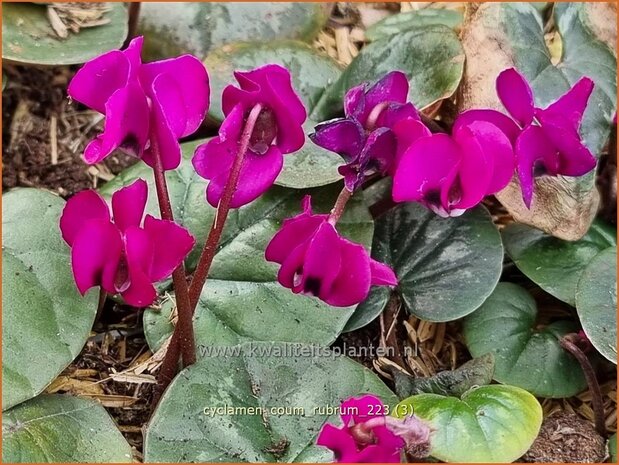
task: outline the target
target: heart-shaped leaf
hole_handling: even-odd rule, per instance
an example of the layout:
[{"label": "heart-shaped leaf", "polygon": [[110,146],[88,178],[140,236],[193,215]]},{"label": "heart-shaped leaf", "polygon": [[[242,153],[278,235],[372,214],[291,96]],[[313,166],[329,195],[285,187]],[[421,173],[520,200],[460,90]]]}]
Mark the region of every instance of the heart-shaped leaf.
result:
[{"label": "heart-shaped leaf", "polygon": [[295,344],[251,343],[225,348],[225,352],[199,361],[179,374],[165,392],[150,422],[145,438],[145,462],[329,462],[332,458],[332,452],[314,445],[317,434],[326,421],[339,423],[335,409],[348,397],[369,393],[379,396],[386,404],[393,405],[398,401],[387,387],[369,370],[345,357],[335,357],[325,348]]},{"label": "heart-shaped leaf", "polygon": [[264,2],[258,3],[238,2],[208,2],[204,3],[190,2],[161,3],[157,2],[145,2],[141,7],[139,30],[146,37],[145,49],[146,55],[151,59],[161,59],[181,54],[188,53],[204,58],[210,50],[228,43],[244,41],[252,42],[269,41],[277,39],[295,39],[312,41],[329,18],[330,4],[290,2]]},{"label": "heart-shaped leaf", "polygon": [[448,370],[442,371],[433,376],[427,378],[411,376],[397,369],[392,370],[395,386],[395,391],[399,398],[404,399],[416,394],[429,393],[442,395],[459,397],[472,388],[484,385],[490,384],[493,378],[494,370],[494,356],[490,353],[470,360],[453,370]]},{"label": "heart-shaped leaf", "polygon": [[[599,156],[610,132],[610,124],[616,109],[617,86],[616,71],[616,59],[610,48],[600,40],[591,24],[599,21],[590,21],[594,7],[578,2],[555,3],[553,7],[553,20],[562,41],[562,50],[559,63],[555,66],[544,39],[544,28],[538,11],[529,3],[500,2],[481,4],[470,8],[463,29],[462,43],[466,54],[467,64],[459,101],[460,110],[483,107],[490,107],[504,112],[496,94],[495,81],[498,74],[513,65],[527,77],[532,86],[538,106],[545,107],[565,92],[584,75],[595,81],[595,88],[584,116],[581,132],[585,143],[592,152]],[[598,194],[594,187],[595,172],[581,178],[555,177],[539,177],[536,183],[536,192],[531,210],[524,205],[519,183],[515,180],[496,196],[518,222],[529,224],[565,240],[577,240],[585,234],[597,212]],[[616,12],[608,4],[606,16],[613,18],[609,25],[615,29]]]},{"label": "heart-shaped leaf", "polygon": [[601,252],[592,259],[582,274],[576,290],[576,306],[581,323],[586,334],[596,349],[606,358],[616,364],[617,358],[617,247],[611,247]]},{"label": "heart-shaped leaf", "polygon": [[512,462],[524,454],[535,440],[542,423],[542,408],[534,396],[522,389],[513,386],[491,385],[477,388],[467,392],[459,399],[455,397],[445,397],[434,394],[421,394],[413,396],[403,401],[394,408],[395,412],[412,412],[422,419],[428,421],[434,430],[431,437],[431,456],[441,461],[462,463],[475,462],[483,463],[492,462],[501,463]]},{"label": "heart-shaped leaf", "polygon": [[[209,116],[216,121],[220,121],[224,118],[221,107],[221,93],[225,86],[236,83],[232,73],[237,70],[244,71],[269,63],[280,64],[290,70],[295,88],[309,113],[317,103],[325,88],[334,82],[341,75],[341,68],[333,59],[304,43],[296,41],[277,41],[263,44],[247,43],[230,44],[210,52],[204,62],[209,71],[212,99],[209,112]],[[295,188],[306,188],[324,185],[338,181],[341,177],[336,168],[344,162],[338,155],[321,148],[306,138],[305,144],[299,151],[285,156],[283,169],[276,182],[279,185]],[[306,134],[312,133],[316,123],[308,119],[304,127]]]},{"label": "heart-shaped leaf", "polygon": [[[394,269],[399,280],[399,284],[396,290],[407,310],[412,314],[424,320],[440,322],[458,319],[472,312],[481,305],[492,292],[498,282],[502,269],[503,251],[500,236],[487,210],[481,206],[467,212],[460,217],[447,219],[441,218],[418,203],[408,203],[400,205],[377,219],[373,241],[372,254],[375,259],[388,264]],[[353,317],[359,321],[370,321],[383,311],[385,299],[375,298],[376,305],[361,304]]]},{"label": "heart-shaped leaf", "polygon": [[594,222],[585,236],[576,242],[565,241],[546,234],[534,228],[524,225],[514,223],[505,228],[502,233],[504,244],[508,254],[518,268],[530,279],[551,295],[573,306],[575,305],[576,286],[584,269],[595,256],[601,251],[616,244],[616,230],[598,220]]},{"label": "heart-shaped leaf", "polygon": [[365,37],[372,42],[392,35],[410,31],[424,26],[437,25],[444,25],[453,29],[462,22],[463,16],[460,11],[436,8],[424,8],[417,10],[409,11],[389,16],[369,27],[366,31]]},{"label": "heart-shaped leaf", "polygon": [[59,395],[41,395],[3,413],[2,436],[2,463],[129,463],[133,461],[131,447],[124,438],[105,409],[97,402],[82,398]]},{"label": "heart-shaped leaf", "polygon": [[99,26],[83,28],[76,34],[70,32],[66,39],[59,38],[52,27],[47,14],[47,4],[24,3],[10,3],[3,6],[2,19],[3,30],[2,41],[2,58],[13,62],[37,65],[65,65],[82,63],[102,53],[121,47],[127,35],[128,29],[128,15],[126,6],[122,3],[111,3],[107,4],[111,10],[103,14],[103,19],[110,22]]},{"label": "heart-shaped leaf", "polygon": [[570,397],[580,392],[587,386],[582,370],[575,359],[560,346],[559,338],[578,329],[576,324],[570,321],[556,321],[540,329],[536,327],[537,310],[535,301],[525,289],[510,283],[500,283],[492,294],[481,307],[464,320],[463,330],[466,343],[471,355],[478,357],[488,353],[494,354],[496,361],[494,379],[502,383],[513,385],[523,388],[540,397]]},{"label": "heart-shaped leaf", "polygon": [[450,97],[457,88],[463,73],[464,57],[462,48],[455,32],[446,26],[434,25],[421,27],[403,33],[382,38],[365,46],[334,84],[327,88],[311,115],[312,119],[319,121],[327,119],[342,110],[344,94],[351,88],[363,82],[374,82],[387,73],[394,70],[400,70],[407,74],[410,86],[408,98],[419,108],[424,108],[437,101]]},{"label": "heart-shaped leaf", "polygon": [[35,189],[15,189],[2,196],[3,247],[2,286],[3,343],[2,358],[2,405],[4,410],[37,395],[79,354],[88,337],[95,316],[97,305],[97,291],[91,291],[83,299],[79,294],[74,283],[71,267],[70,250],[61,239],[58,223],[64,202],[61,198],[49,192]]}]

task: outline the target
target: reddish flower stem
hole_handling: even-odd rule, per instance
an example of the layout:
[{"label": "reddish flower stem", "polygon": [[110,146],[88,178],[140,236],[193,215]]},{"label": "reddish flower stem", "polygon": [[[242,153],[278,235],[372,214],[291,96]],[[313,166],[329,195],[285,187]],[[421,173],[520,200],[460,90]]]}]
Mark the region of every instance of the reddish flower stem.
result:
[{"label": "reddish flower stem", "polygon": [[[175,291],[178,316],[176,328],[179,332],[181,350],[184,366],[188,366],[196,362],[196,354],[192,320],[192,314],[188,292],[188,288],[186,276],[183,262],[173,271],[172,278]],[[172,208],[169,196],[165,174],[162,163],[158,145],[154,136],[151,140],[151,149],[153,154],[154,164],[153,170],[158,200],[162,219],[170,221],[174,221]]]},{"label": "reddish flower stem", "polygon": [[344,212],[346,204],[352,196],[353,193],[344,187],[338,196],[334,206],[329,215],[328,222],[333,225],[337,224],[341,217]]},{"label": "reddish flower stem", "polygon": [[[230,208],[231,201],[238,184],[242,163],[249,145],[249,141],[262,108],[262,104],[256,104],[251,110],[246,122],[241,138],[238,151],[231,170],[229,178],[217,208],[216,214],[200,257],[188,291],[188,295],[191,320],[210,269]],[[183,330],[175,328],[159,373],[159,395],[172,380],[177,370],[180,353],[179,349]],[[156,402],[159,396],[155,397]]]},{"label": "reddish flower stem", "polygon": [[588,358],[585,354],[574,342],[579,336],[575,334],[569,334],[559,339],[561,347],[570,353],[578,361],[582,368],[592,396],[592,400],[596,429],[601,436],[606,437],[606,431],[604,410],[602,393],[593,368]]},{"label": "reddish flower stem", "polygon": [[247,118],[239,144],[239,148],[231,169],[229,177],[218,205],[215,217],[191,281],[189,288],[189,297],[191,304],[191,308],[195,309],[205,283],[217,249],[230,208],[230,204],[237,187],[244,158],[249,146],[250,139],[254,129],[254,127],[262,109],[262,104],[258,103],[251,110]]}]

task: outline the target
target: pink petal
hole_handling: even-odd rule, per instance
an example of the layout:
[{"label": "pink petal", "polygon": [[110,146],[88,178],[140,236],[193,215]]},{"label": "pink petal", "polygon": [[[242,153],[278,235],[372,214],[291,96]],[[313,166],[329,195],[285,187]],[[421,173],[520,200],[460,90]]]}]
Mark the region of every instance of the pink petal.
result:
[{"label": "pink petal", "polygon": [[139,79],[139,75],[140,69],[142,65],[141,54],[144,40],[143,36],[138,36],[132,39],[127,47],[123,52],[129,63],[129,80],[135,80]]},{"label": "pink petal", "polygon": [[536,164],[540,163],[547,169],[558,161],[558,159],[555,148],[539,126],[531,126],[524,130],[517,140],[515,148],[518,162],[518,173],[524,201],[525,205],[530,209],[533,193],[534,184],[533,179]]},{"label": "pink petal", "polygon": [[407,103],[403,104],[399,103],[390,103],[379,115],[376,122],[376,127],[382,127],[393,128],[399,121],[407,119],[420,120],[418,112],[412,103]]},{"label": "pink petal", "polygon": [[377,105],[383,102],[390,102],[403,104],[406,103],[408,97],[409,85],[406,75],[400,71],[393,71],[388,73],[373,85],[369,89],[366,93],[365,98],[365,107],[362,115],[358,116],[363,125],[364,124],[371,110]]},{"label": "pink petal", "polygon": [[511,118],[497,111],[488,109],[476,109],[463,112],[455,120],[452,130],[454,134],[458,131],[460,127],[466,126],[478,121],[484,121],[492,124],[499,128],[507,137],[513,145],[521,132],[521,130]]},{"label": "pink petal", "polygon": [[148,122],[149,114],[148,102],[139,85],[135,83],[131,83],[124,87],[119,89],[110,97],[105,105],[106,113],[104,132],[89,143],[84,152],[84,158],[87,163],[94,164],[101,161],[117,149],[121,149],[131,155],[140,157],[148,140],[149,126]]},{"label": "pink petal", "polygon": [[130,227],[125,233],[125,248],[129,279],[129,287],[121,293],[126,303],[135,307],[144,307],[150,305],[155,301],[157,294],[152,282],[147,273],[152,265],[154,254],[154,248],[148,234],[143,230],[136,227]]},{"label": "pink petal", "polygon": [[550,114],[557,118],[566,119],[574,130],[578,130],[589,99],[594,87],[593,81],[587,77],[583,77],[569,90],[555,102],[543,110],[538,110],[538,115]]},{"label": "pink petal", "polygon": [[68,200],[63,209],[59,224],[63,238],[68,245],[72,246],[75,239],[83,226],[90,220],[101,220],[108,223],[110,219],[109,209],[104,199],[95,190],[86,190],[78,193]]},{"label": "pink petal", "polygon": [[142,66],[140,70],[140,79],[145,89],[151,89],[156,78],[160,75],[166,74],[165,85],[169,87],[167,91],[162,84],[158,89],[158,95],[163,111],[178,137],[184,137],[193,133],[200,127],[208,109],[210,96],[209,79],[205,66],[195,57],[190,55],[184,55],[176,58],[149,63]]},{"label": "pink petal", "polygon": [[458,146],[447,134],[435,134],[430,136],[420,138],[403,154],[395,174],[393,185],[393,198],[396,202],[413,201],[421,201],[430,196],[434,202],[439,201],[441,193],[449,188],[453,177],[454,169],[457,171],[462,155]]},{"label": "pink petal", "polygon": [[352,397],[341,403],[342,419],[346,426],[351,426],[355,424],[363,423],[371,418],[376,417],[385,416],[385,411],[383,402],[377,397],[369,394],[358,397]]},{"label": "pink petal", "polygon": [[267,246],[265,253],[266,260],[276,262],[282,264],[293,250],[298,246],[308,240],[313,236],[320,225],[327,220],[328,215],[310,215],[303,213],[293,218],[290,218],[285,220],[281,228],[273,237]]},{"label": "pink petal", "polygon": [[351,463],[356,462],[357,446],[353,438],[347,430],[338,428],[326,422],[323,426],[316,440],[316,445],[325,447],[333,451],[334,455],[335,461],[341,463]]},{"label": "pink petal", "polygon": [[492,174],[490,182],[485,195],[493,194],[503,189],[510,181],[514,173],[515,167],[515,157],[511,142],[505,133],[495,125],[489,122],[477,121],[466,126],[472,133],[478,142],[492,166]]},{"label": "pink petal", "polygon": [[596,167],[597,161],[595,157],[583,143],[577,131],[570,125],[565,123],[565,119],[560,115],[546,113],[540,116],[540,120],[544,134],[552,143],[559,154],[558,161],[558,166],[554,169],[547,165],[549,173],[554,175],[559,174],[567,176],[581,176],[588,173]]},{"label": "pink petal", "polygon": [[432,134],[428,128],[418,120],[409,118],[397,122],[392,129],[395,135],[397,143],[396,158],[393,169],[392,176],[404,152],[419,138],[429,136]]},{"label": "pink petal", "polygon": [[392,286],[394,287],[398,285],[398,281],[397,277],[391,267],[383,263],[377,261],[373,259],[370,259],[371,285],[386,286]]},{"label": "pink petal", "polygon": [[68,95],[73,99],[101,113],[106,113],[106,102],[117,90],[126,86],[129,80],[130,64],[124,53],[118,50],[112,50],[87,62],[78,70],[68,86]]},{"label": "pink petal", "polygon": [[221,137],[216,137],[197,147],[192,160],[193,167],[199,175],[205,179],[211,180],[221,176],[227,178],[223,181],[224,185],[227,181],[232,164],[238,150],[238,144],[234,141],[226,142],[221,140]]},{"label": "pink petal", "polygon": [[195,243],[194,237],[184,228],[174,222],[157,219],[150,215],[146,215],[144,223],[144,229],[153,245],[154,251],[154,258],[150,269],[147,274],[153,283],[164,279],[170,276],[175,269],[180,265],[192,249]]},{"label": "pink petal", "polygon": [[291,289],[295,293],[300,293],[303,289],[298,286],[302,275],[305,257],[310,241],[308,240],[293,248],[281,263],[277,278],[279,283],[284,287]]},{"label": "pink petal", "polygon": [[[253,201],[270,188],[281,171],[283,166],[283,156],[276,146],[271,146],[265,154],[258,155],[248,151],[245,155],[240,172],[237,188],[230,204],[231,208],[238,208]],[[229,169],[210,180],[207,190],[207,200],[214,208],[218,205],[229,178]],[[227,144],[217,147],[217,150],[222,150],[221,157],[217,157],[217,153],[212,153],[212,158],[221,158],[220,166],[230,158],[236,156],[235,151]]]},{"label": "pink petal", "polygon": [[341,265],[339,272],[329,291],[321,296],[322,300],[333,306],[344,307],[355,305],[366,299],[369,293],[372,277],[370,269],[370,259],[368,253],[362,245],[354,243],[340,237],[340,243]]},{"label": "pink petal", "polygon": [[[174,115],[166,113],[162,102],[170,101],[167,92],[171,89],[170,79],[167,75],[163,74],[156,77],[153,83],[152,90],[153,95],[151,113],[151,147],[144,153],[143,158],[144,162],[154,168],[156,164],[154,149],[157,149],[160,157],[163,170],[174,170],[180,165],[181,159],[181,150],[175,130],[174,125],[177,124],[170,120]],[[159,95],[167,95],[160,100]]]},{"label": "pink petal", "polygon": [[273,64],[269,64],[253,70],[252,75],[256,73],[261,72],[265,75],[269,84],[273,96],[285,106],[295,122],[299,124],[303,124],[308,116],[304,105],[300,98],[293,88],[292,80],[290,72],[285,68],[281,66]]},{"label": "pink petal", "polygon": [[323,300],[329,294],[343,263],[341,255],[341,240],[333,225],[323,222],[318,228],[308,245],[304,260],[301,279],[293,288],[293,292],[301,292],[318,297]]},{"label": "pink petal", "polygon": [[344,110],[346,117],[354,117],[359,114],[363,112],[365,104],[365,94],[367,86],[367,83],[363,83],[348,90],[345,95],[344,100]]},{"label": "pink petal", "polygon": [[105,220],[92,220],[85,223],[74,238],[72,248],[72,264],[75,281],[79,292],[83,295],[92,287],[100,285],[106,292],[115,293],[115,278],[122,251],[122,241],[120,233],[113,224]]},{"label": "pink petal", "polygon": [[[454,137],[457,141],[462,153],[462,157],[458,173],[457,193],[451,192],[452,196],[456,195],[460,198],[445,200],[443,204],[458,210],[465,210],[474,207],[482,201],[488,191],[493,172],[493,161],[490,154],[482,148],[486,141],[483,137],[484,124],[490,125],[486,123],[475,123],[470,126],[461,128]],[[477,131],[473,132],[472,127],[476,127]]]},{"label": "pink petal", "polygon": [[133,226],[138,227],[141,223],[148,195],[148,187],[146,181],[140,178],[128,186],[121,188],[112,195],[112,205],[113,217],[115,225],[123,232],[129,227]]},{"label": "pink petal", "polygon": [[532,90],[523,75],[518,72],[515,68],[509,68],[500,73],[496,82],[497,93],[499,98],[510,115],[524,127],[530,124],[534,115],[534,103]]},{"label": "pink petal", "polygon": [[338,154],[347,162],[354,160],[360,153],[363,147],[365,140],[365,132],[362,126],[356,120],[352,119],[339,118],[318,124],[315,128],[315,132],[308,137],[317,145]]}]

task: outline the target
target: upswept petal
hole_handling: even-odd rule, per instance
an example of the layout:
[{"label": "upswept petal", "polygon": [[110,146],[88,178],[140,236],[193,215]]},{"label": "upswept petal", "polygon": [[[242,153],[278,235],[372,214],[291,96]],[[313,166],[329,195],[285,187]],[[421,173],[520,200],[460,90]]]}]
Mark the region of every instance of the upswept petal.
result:
[{"label": "upswept petal", "polygon": [[458,180],[457,184],[454,188],[457,192],[451,191],[452,198],[443,202],[445,207],[461,210],[471,208],[481,202],[487,193],[490,184],[492,180],[493,170],[493,160],[486,150],[484,150],[483,145],[486,141],[477,137],[482,135],[478,129],[475,134],[471,128],[472,125],[460,129],[458,133],[453,136],[459,146],[462,154],[458,172]]},{"label": "upswept petal", "polygon": [[265,257],[267,261],[272,261],[281,264],[284,262],[292,250],[312,237],[320,225],[327,220],[328,215],[310,215],[303,213],[292,218],[285,220],[280,230],[276,233],[267,246],[265,253]]},{"label": "upswept petal", "polygon": [[315,128],[315,132],[309,135],[310,140],[317,145],[328,150],[339,154],[346,162],[350,162],[356,159],[359,155],[363,147],[365,140],[365,132],[362,126],[356,120],[344,118],[338,118],[318,124]]},{"label": "upswept petal", "polygon": [[109,209],[107,204],[103,198],[94,190],[86,190],[78,193],[69,199],[65,205],[59,223],[62,237],[69,246],[73,246],[76,237],[87,222],[91,220],[98,220],[109,223],[110,219]]},{"label": "upswept petal", "polygon": [[105,105],[105,111],[106,117],[105,121],[104,132],[89,143],[84,152],[84,160],[90,164],[98,163],[115,150],[120,149],[131,155],[139,157],[142,155],[142,150],[148,140],[149,126],[148,120],[149,110],[146,97],[137,83],[131,83],[126,86],[117,90],[107,101]]},{"label": "upswept petal", "polygon": [[404,152],[417,140],[422,137],[431,136],[432,132],[420,121],[412,118],[408,118],[400,121],[395,124],[392,129],[396,139],[397,143],[395,163],[394,163],[391,174],[395,173],[395,169],[396,169]]},{"label": "upswept petal", "polygon": [[301,278],[299,282],[295,284],[294,291],[312,295],[321,298],[323,301],[329,294],[342,266],[346,266],[343,262],[341,247],[341,240],[333,225],[327,222],[323,222],[317,229],[315,233],[310,240],[305,255]]},{"label": "upswept petal", "polygon": [[[341,266],[339,271],[328,292],[324,296],[323,300],[332,306],[341,307],[347,307],[363,301],[369,293],[372,277],[370,269],[370,259],[368,253],[362,245],[351,242],[339,236],[339,243]],[[325,255],[329,255],[330,251],[325,251]]]},{"label": "upswept petal", "polygon": [[577,131],[581,123],[583,115],[594,87],[593,81],[587,77],[583,77],[572,87],[556,101],[550,105],[545,109],[540,109],[536,111],[538,118],[547,115],[567,120],[570,124],[573,130]]},{"label": "upswept petal", "polygon": [[546,136],[542,128],[538,126],[531,126],[524,130],[517,140],[515,148],[518,164],[517,169],[525,205],[530,209],[533,193],[534,183],[533,178],[536,165],[542,164],[546,170],[551,166],[557,166],[558,156],[552,143]]},{"label": "upswept petal", "polygon": [[496,83],[496,88],[499,98],[506,109],[510,114],[522,127],[526,127],[532,122],[534,115],[534,101],[532,91],[526,79],[514,68],[510,68],[501,72],[497,78]]},{"label": "upswept petal", "polygon": [[184,137],[196,131],[200,126],[208,110],[210,99],[209,77],[205,66],[195,57],[188,54],[174,58],[145,64],[140,68],[140,79],[145,89],[152,89],[155,79],[160,75],[164,75],[168,78],[163,81],[158,90],[157,95],[163,110],[171,124],[177,137]]},{"label": "upswept petal", "polygon": [[365,94],[365,107],[362,112],[358,117],[361,123],[364,124],[369,114],[375,106],[383,102],[390,102],[403,104],[407,101],[409,86],[408,79],[404,73],[400,71],[393,71],[388,73],[368,89]]},{"label": "upswept petal", "polygon": [[154,249],[147,233],[143,229],[133,226],[127,229],[124,236],[126,259],[128,275],[128,285],[127,289],[120,292],[126,303],[135,307],[143,307],[152,304],[158,295],[147,273],[152,265],[154,254]]},{"label": "upswept petal", "polygon": [[71,252],[73,273],[78,290],[83,295],[92,287],[100,285],[106,292],[115,293],[115,278],[122,251],[122,239],[119,231],[112,223],[106,220],[90,220],[85,223],[74,238]]},{"label": "upswept petal", "polygon": [[357,457],[357,446],[353,438],[347,430],[343,428],[339,428],[326,422],[322,428],[316,440],[316,444],[330,449],[334,453],[335,461],[342,463],[353,463],[358,462]]},{"label": "upswept petal", "polygon": [[146,181],[140,178],[135,181],[131,184],[116,191],[112,196],[112,207],[114,224],[123,232],[130,227],[139,227],[141,223],[148,195],[148,187]]},{"label": "upswept petal", "polygon": [[456,133],[460,127],[469,125],[474,122],[483,121],[490,123],[499,128],[507,137],[513,145],[521,132],[521,130],[515,122],[509,117],[497,111],[488,109],[475,109],[471,110],[468,110],[457,116],[452,129],[452,133]]},{"label": "upswept petal", "polygon": [[182,262],[192,249],[195,244],[195,239],[186,229],[171,221],[157,219],[150,215],[146,215],[144,222],[144,231],[152,244],[154,255],[151,266],[145,272],[152,282],[159,281],[169,277],[172,273]]},{"label": "upswept petal", "polygon": [[392,286],[394,287],[398,285],[398,279],[391,267],[385,264],[370,258],[371,285],[388,286]]}]

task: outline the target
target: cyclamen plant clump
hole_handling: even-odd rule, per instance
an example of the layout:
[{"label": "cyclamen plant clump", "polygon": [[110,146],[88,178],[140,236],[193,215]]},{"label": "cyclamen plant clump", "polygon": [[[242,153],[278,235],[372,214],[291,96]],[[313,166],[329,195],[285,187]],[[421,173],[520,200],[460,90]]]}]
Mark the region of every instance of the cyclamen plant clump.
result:
[{"label": "cyclamen plant clump", "polygon": [[[71,249],[73,274],[80,293],[98,285],[104,293],[119,294],[129,306],[144,307],[155,303],[158,294],[153,284],[172,276],[179,318],[159,374],[159,393],[169,384],[181,360],[186,367],[196,360],[192,318],[210,270],[230,211],[250,204],[271,188],[282,170],[284,156],[292,156],[304,145],[307,112],[287,69],[274,63],[233,74],[238,84],[225,86],[222,96],[223,121],[216,136],[197,147],[192,162],[195,172],[208,181],[204,200],[217,210],[195,270],[189,280],[182,263],[197,242],[185,228],[175,222],[167,189],[166,172],[177,168],[182,160],[179,140],[199,130],[209,106],[210,89],[207,71],[198,59],[189,55],[151,63],[141,62],[142,37],[135,38],[125,50],[111,51],[86,63],[69,85],[70,97],[105,115],[104,131],[85,148],[84,161],[98,164],[117,149],[133,155],[152,167],[161,219],[144,214],[149,190],[142,178],[112,194],[111,207],[94,191],[80,192],[67,202],[59,222],[63,238]],[[459,216],[507,186],[517,174],[527,208],[532,205],[534,176],[582,176],[596,167],[595,158],[582,142],[578,130],[594,83],[584,77],[559,99],[544,109],[536,107],[529,84],[515,69],[507,69],[497,78],[497,92],[509,115],[491,109],[473,109],[458,115],[449,133],[435,130],[409,100],[409,82],[405,73],[395,69],[374,83],[363,83],[347,91],[343,104],[344,116],[318,124],[309,138],[316,144],[341,156],[344,186],[330,213],[313,213],[310,196],[304,197],[299,214],[285,220],[264,250],[264,260],[278,264],[278,283],[294,292],[315,297],[334,307],[350,307],[365,301],[373,286],[397,287],[400,283],[393,268],[372,258],[364,246],[344,237],[337,228],[349,199],[377,177],[393,177],[392,197],[395,202],[418,202],[443,218]],[[344,401],[341,410],[354,407],[356,414],[341,414],[342,427],[324,424],[316,443],[331,449],[337,462],[400,462],[403,452],[424,456],[430,448],[431,428],[412,414],[402,419],[383,414],[387,409],[378,398],[369,395]]]}]

